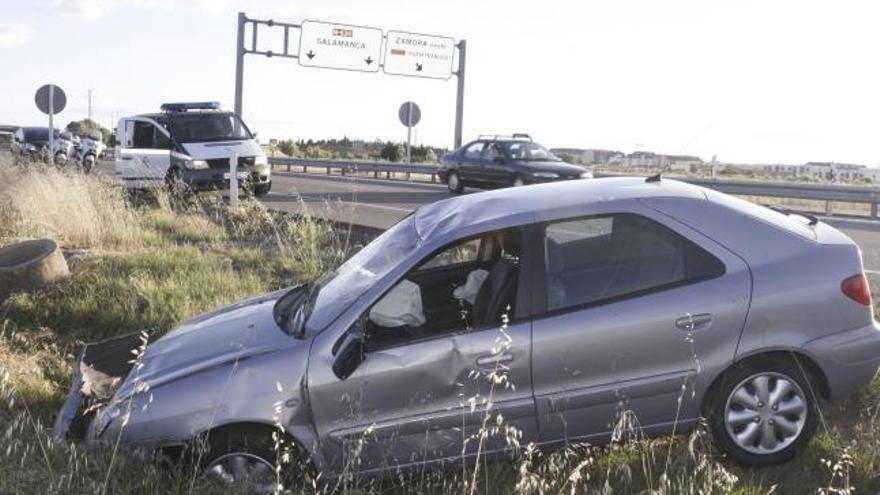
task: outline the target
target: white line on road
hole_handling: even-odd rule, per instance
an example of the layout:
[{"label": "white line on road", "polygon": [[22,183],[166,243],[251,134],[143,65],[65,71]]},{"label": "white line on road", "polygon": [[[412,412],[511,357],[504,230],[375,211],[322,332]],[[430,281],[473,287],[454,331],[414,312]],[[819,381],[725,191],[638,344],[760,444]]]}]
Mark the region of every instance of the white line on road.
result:
[{"label": "white line on road", "polygon": [[863,271],[867,274],[871,275],[875,275],[880,276],[880,271],[876,270],[872,270],[866,269]]}]

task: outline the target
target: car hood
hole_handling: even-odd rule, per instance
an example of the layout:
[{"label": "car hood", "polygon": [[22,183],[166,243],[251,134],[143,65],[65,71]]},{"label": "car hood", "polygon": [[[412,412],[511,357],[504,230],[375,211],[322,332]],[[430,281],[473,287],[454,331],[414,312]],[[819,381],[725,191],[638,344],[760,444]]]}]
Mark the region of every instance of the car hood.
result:
[{"label": "car hood", "polygon": [[517,164],[528,169],[533,172],[550,172],[558,174],[561,176],[576,176],[587,171],[587,168],[582,166],[574,165],[563,162],[549,161],[516,161]]},{"label": "car hood", "polygon": [[255,140],[251,139],[241,140],[215,142],[185,143],[180,143],[186,152],[194,159],[208,160],[212,159],[229,158],[232,153],[236,153],[240,157],[244,157],[259,156],[263,154],[262,150]]},{"label": "car hood", "polygon": [[155,387],[209,368],[220,366],[292,346],[300,342],[283,332],[276,324],[273,318],[273,307],[283,290],[247,300],[194,317],[148,346],[141,357],[140,366],[135,366],[116,394],[118,399],[128,397],[135,388],[139,390]]}]

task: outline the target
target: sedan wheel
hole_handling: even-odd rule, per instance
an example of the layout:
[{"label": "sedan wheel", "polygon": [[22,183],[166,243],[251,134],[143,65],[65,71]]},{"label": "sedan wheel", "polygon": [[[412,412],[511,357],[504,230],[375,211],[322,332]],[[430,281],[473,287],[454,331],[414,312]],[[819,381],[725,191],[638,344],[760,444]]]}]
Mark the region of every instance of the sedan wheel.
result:
[{"label": "sedan wheel", "polygon": [[222,456],[213,461],[206,469],[204,473],[205,478],[215,483],[229,487],[237,487],[246,489],[248,493],[274,493],[277,485],[277,479],[274,465],[259,456],[243,452],[234,452]]},{"label": "sedan wheel", "polygon": [[811,390],[804,367],[793,356],[783,362],[760,362],[739,366],[727,374],[714,395],[714,409],[710,414],[709,423],[718,446],[739,463],[751,465],[769,465],[788,460],[809,441],[816,427],[816,411],[814,403],[805,391]]},{"label": "sedan wheel", "polygon": [[450,172],[447,178],[447,185],[450,192],[455,193],[459,193],[463,190],[463,186],[460,180],[459,176],[457,172]]},{"label": "sedan wheel", "polygon": [[525,183],[522,177],[520,176],[516,176],[513,181],[512,184],[513,187],[520,187],[525,185]]},{"label": "sedan wheel", "polygon": [[728,399],[725,410],[725,420],[728,433],[741,449],[757,454],[771,454],[783,450],[798,438],[806,423],[807,407],[805,395],[797,383],[778,373],[760,373],[748,378],[738,385]]}]

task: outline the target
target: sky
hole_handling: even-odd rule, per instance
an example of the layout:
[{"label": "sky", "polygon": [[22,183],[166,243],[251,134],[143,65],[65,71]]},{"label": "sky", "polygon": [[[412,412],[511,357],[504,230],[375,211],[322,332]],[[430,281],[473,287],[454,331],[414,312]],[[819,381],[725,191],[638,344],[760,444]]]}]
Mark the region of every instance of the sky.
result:
[{"label": "sky", "polygon": [[[310,19],[442,35],[467,40],[464,121],[464,141],[480,134],[526,132],[547,146],[690,154],[723,162],[800,163],[813,160],[880,165],[880,146],[876,146],[880,111],[879,4],[873,1],[751,0],[542,0],[0,0],[0,124],[44,125],[46,118],[34,107],[33,94],[42,83],[54,82],[66,91],[69,105],[58,117],[62,123],[86,117],[88,89],[93,91],[93,116],[106,126],[126,115],[156,111],[162,102],[218,100],[226,108],[233,108],[236,18],[240,10],[252,18],[297,22]],[[397,120],[398,107],[408,99],[420,104],[423,116],[413,135],[417,143],[452,147],[456,82],[300,67],[296,60],[250,56],[245,61],[243,118],[262,140],[342,137],[405,140],[407,131]],[[272,49],[273,36],[261,33],[260,49]]]}]

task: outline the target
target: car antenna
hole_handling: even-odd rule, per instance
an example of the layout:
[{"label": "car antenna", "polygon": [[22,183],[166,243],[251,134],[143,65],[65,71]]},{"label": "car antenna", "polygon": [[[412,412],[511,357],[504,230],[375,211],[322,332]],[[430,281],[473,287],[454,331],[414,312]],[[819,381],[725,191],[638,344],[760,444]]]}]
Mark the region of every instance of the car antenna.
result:
[{"label": "car antenna", "polygon": [[645,179],[646,184],[647,183],[661,182],[661,173],[656,173],[658,174],[650,176]]}]

